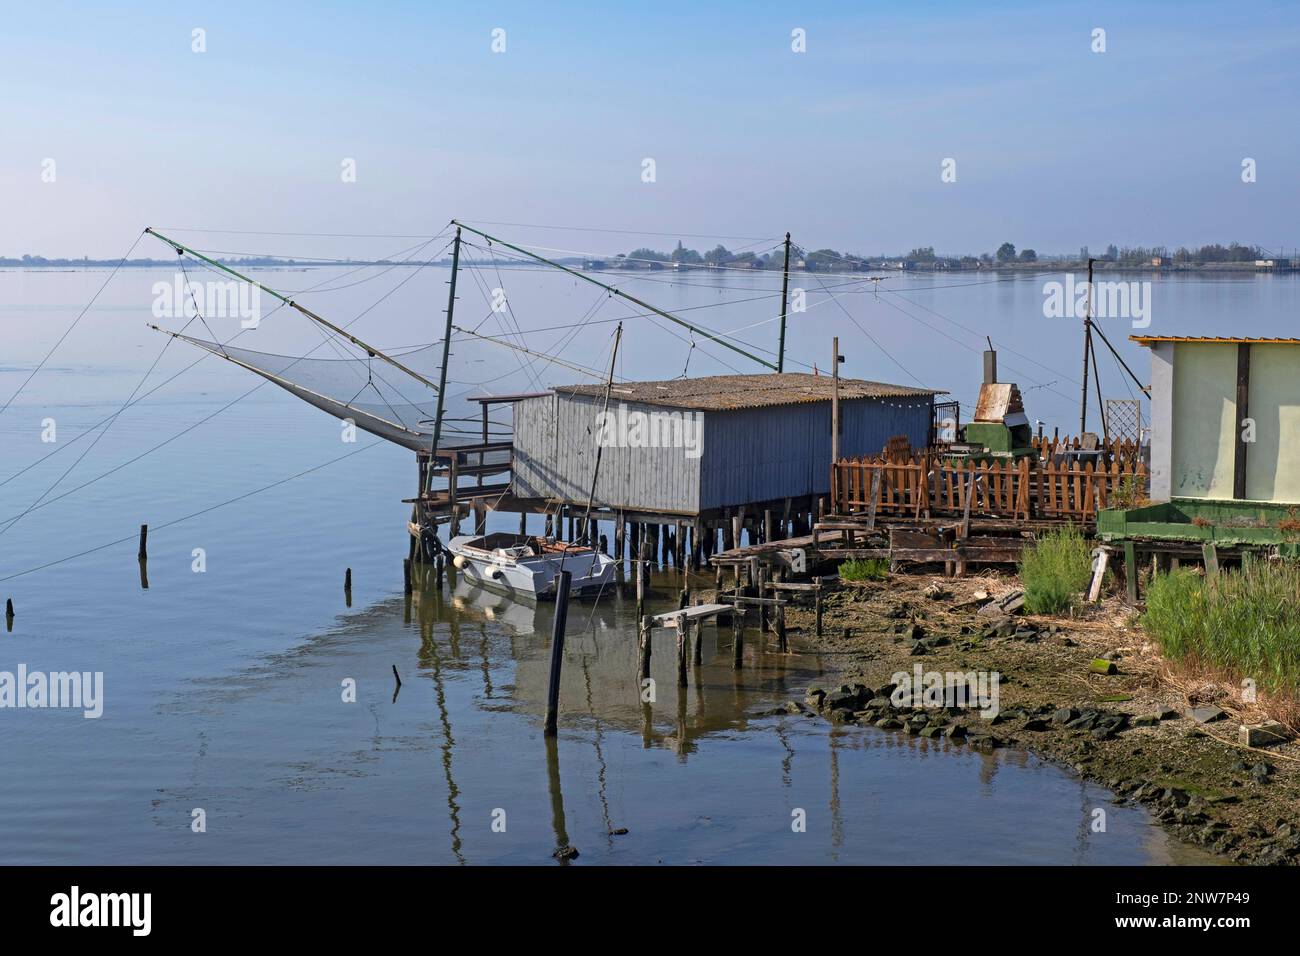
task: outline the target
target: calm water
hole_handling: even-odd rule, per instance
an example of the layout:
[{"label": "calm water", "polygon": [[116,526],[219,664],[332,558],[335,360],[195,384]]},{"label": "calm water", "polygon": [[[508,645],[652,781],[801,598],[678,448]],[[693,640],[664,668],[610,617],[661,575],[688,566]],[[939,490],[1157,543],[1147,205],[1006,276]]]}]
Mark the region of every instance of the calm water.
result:
[{"label": "calm water", "polygon": [[[571,612],[558,743],[548,748],[541,735],[550,609],[528,610],[464,588],[403,598],[400,572],[414,468],[408,451],[340,442],[339,424],[268,385],[194,428],[259,381],[209,357],[84,439],[76,437],[116,413],[160,353],[162,338],[147,329],[152,284],[172,274],[131,271],[118,276],[0,423],[0,595],[16,603],[14,631],[0,635],[0,669],[104,671],[106,704],[102,720],[63,710],[0,710],[0,740],[9,770],[0,780],[0,862],[237,862],[548,863],[557,843],[572,842],[585,863],[986,862],[1126,863],[1197,859],[1168,843],[1139,808],[1110,808],[1108,832],[1092,835],[1086,823],[1108,794],[1018,751],[988,755],[795,717],[753,718],[823,676],[834,660],[756,653],[738,679],[706,628],[705,663],[679,696],[666,642],[655,646],[659,701],[644,709],[635,694],[631,613],[616,594]],[[903,316],[902,307],[978,350],[986,329],[1034,361],[1004,353],[1002,367],[1024,367],[1030,415],[1069,427],[1077,330],[1041,317],[1041,280],[898,279],[905,296],[855,292],[839,300],[904,367],[967,401],[978,380],[978,356]],[[1151,332],[1288,334],[1299,297],[1294,279],[1167,280],[1156,287]],[[0,400],[8,397],[104,280],[107,272],[0,272]],[[478,288],[505,285],[519,325],[530,331],[579,322],[597,299],[592,289],[550,274],[488,270],[461,286],[464,325],[503,334]],[[770,293],[771,277],[679,282],[662,275],[628,284],[629,290],[725,330],[755,324],[776,310],[766,298],[706,311],[697,306]],[[849,375],[908,382],[834,303],[811,294],[809,311],[793,324],[791,357],[812,362],[840,335]],[[354,328],[381,348],[429,342],[444,301],[446,271],[431,270],[400,288]],[[452,361],[459,390],[519,391],[576,378],[493,346],[458,343]],[[622,373],[645,378],[726,371],[720,361],[644,320],[628,320]],[[239,344],[298,356],[321,342],[303,319],[281,310]],[[333,319],[352,319],[402,278],[392,275],[305,301]],[[590,324],[568,342],[567,360],[599,366],[614,325]],[[286,291],[357,280],[326,270],[260,274]],[[177,344],[164,352],[141,394],[200,357]],[[150,523],[149,590],[141,589],[134,533]],[[529,345],[550,350],[573,330],[530,333]],[[321,464],[325,467],[222,507],[205,510]],[[679,581],[657,578],[655,600],[667,604]],[[775,336],[771,323],[740,334],[756,343]],[[193,809],[206,811],[207,833],[190,832]],[[793,810],[807,811],[807,833],[791,832]],[[344,568],[353,568],[352,605],[344,605]],[[356,680],[357,702],[341,701],[341,684]],[[212,323],[222,339],[238,330],[233,319]],[[58,441],[41,442],[45,419],[54,419]],[[595,320],[628,314],[607,302]],[[206,554],[206,572],[191,570],[197,548]],[[494,811],[504,811],[505,833],[493,832]],[[394,701],[393,665],[405,683]],[[1140,373],[1144,356],[1124,345]]]}]

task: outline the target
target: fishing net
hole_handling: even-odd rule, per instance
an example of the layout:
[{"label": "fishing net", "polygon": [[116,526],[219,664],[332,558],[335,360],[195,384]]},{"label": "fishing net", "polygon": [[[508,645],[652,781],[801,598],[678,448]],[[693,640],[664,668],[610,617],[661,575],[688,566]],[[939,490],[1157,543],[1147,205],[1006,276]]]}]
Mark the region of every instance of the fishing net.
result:
[{"label": "fishing net", "polygon": [[[179,334],[174,336],[256,373],[316,407],[340,419],[351,419],[358,428],[413,450],[431,449],[437,405],[437,391],[378,357],[367,356],[331,358],[294,357],[239,348]],[[444,447],[482,443],[481,404],[448,394],[439,444]],[[394,359],[417,374],[436,382],[443,351],[440,343],[391,354]],[[492,439],[499,439],[499,429],[493,428]]]}]

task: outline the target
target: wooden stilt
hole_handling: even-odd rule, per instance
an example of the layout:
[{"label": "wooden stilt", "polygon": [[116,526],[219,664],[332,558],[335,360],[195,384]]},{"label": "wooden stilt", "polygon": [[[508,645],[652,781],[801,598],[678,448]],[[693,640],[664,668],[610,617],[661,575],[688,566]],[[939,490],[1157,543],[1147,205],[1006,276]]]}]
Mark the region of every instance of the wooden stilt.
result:
[{"label": "wooden stilt", "polygon": [[651,654],[651,640],[652,632],[650,615],[641,615],[640,620],[639,671],[641,681],[650,678]]},{"label": "wooden stilt", "polygon": [[687,664],[686,635],[685,622],[679,618],[675,623],[678,671],[678,686],[683,688],[687,687],[687,676],[688,668]]},{"label": "wooden stilt", "polygon": [[[732,615],[733,641],[733,670],[740,670],[743,665],[743,648],[745,617],[746,611],[743,604],[737,603]],[[739,588],[737,588],[737,595],[739,595]]]},{"label": "wooden stilt", "polygon": [[1139,572],[1134,541],[1124,541],[1126,589],[1128,600],[1132,603],[1136,603],[1139,597],[1138,588],[1138,576]]},{"label": "wooden stilt", "polygon": [[553,737],[557,735],[559,694],[567,614],[567,609],[572,575],[570,571],[561,570],[558,577],[548,684],[547,706],[544,729],[544,736]]},{"label": "wooden stilt", "polygon": [[646,562],[642,559],[638,559],[634,564],[636,575],[636,590],[637,612],[638,619],[644,615],[646,572]]}]

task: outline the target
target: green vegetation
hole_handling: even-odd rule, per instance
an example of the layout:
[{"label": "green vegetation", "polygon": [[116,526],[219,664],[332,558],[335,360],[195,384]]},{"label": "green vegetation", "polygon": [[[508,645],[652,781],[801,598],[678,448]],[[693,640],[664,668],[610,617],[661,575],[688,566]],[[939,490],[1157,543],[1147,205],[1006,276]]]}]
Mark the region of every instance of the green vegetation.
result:
[{"label": "green vegetation", "polygon": [[1107,503],[1107,508],[1126,510],[1144,507],[1150,503],[1145,491],[1142,477],[1135,475],[1120,478]]},{"label": "green vegetation", "polygon": [[1300,617],[1294,610],[1300,603],[1300,567],[1292,561],[1247,561],[1240,571],[1226,571],[1208,578],[1189,568],[1155,576],[1149,587],[1143,624],[1158,641],[1164,654],[1172,659],[1228,670],[1238,676],[1253,679],[1261,689],[1292,692],[1300,681]]},{"label": "green vegetation", "polygon": [[1088,583],[1091,573],[1091,555],[1089,545],[1073,525],[1058,531],[1048,532],[1040,537],[1032,548],[1028,548],[1023,552],[1019,566],[1019,573],[1025,593],[1025,610],[1032,614],[1055,614],[1068,610],[1073,606]]},{"label": "green vegetation", "polygon": [[889,560],[875,558],[863,560],[850,560],[845,562],[840,566],[839,575],[841,579],[850,581],[869,580],[877,581],[886,579],[889,571]]}]

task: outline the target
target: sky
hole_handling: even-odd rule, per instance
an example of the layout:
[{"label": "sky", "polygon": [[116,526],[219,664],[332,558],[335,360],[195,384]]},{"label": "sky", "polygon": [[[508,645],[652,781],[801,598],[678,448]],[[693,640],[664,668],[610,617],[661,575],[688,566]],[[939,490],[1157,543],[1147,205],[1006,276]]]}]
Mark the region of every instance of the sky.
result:
[{"label": "sky", "polygon": [[[390,235],[435,234],[451,219],[510,224],[510,237],[576,251],[615,252],[643,244],[709,246],[709,237],[772,237],[789,230],[803,246],[871,254],[933,245],[942,255],[993,251],[1003,240],[1047,254],[1117,244],[1176,245],[1236,240],[1276,249],[1300,245],[1300,135],[1296,94],[1300,69],[1300,5],[1292,3],[674,3],[362,3],[20,4],[5,0],[0,38],[0,255],[119,257],[145,227]],[[240,237],[234,251],[293,253],[291,242]],[[315,254],[364,254],[366,242],[342,238],[312,247]],[[1256,182],[1241,181],[1245,159],[1255,160]],[[504,31],[504,51],[492,50],[495,30]],[[940,176],[950,158],[956,181]]]}]

